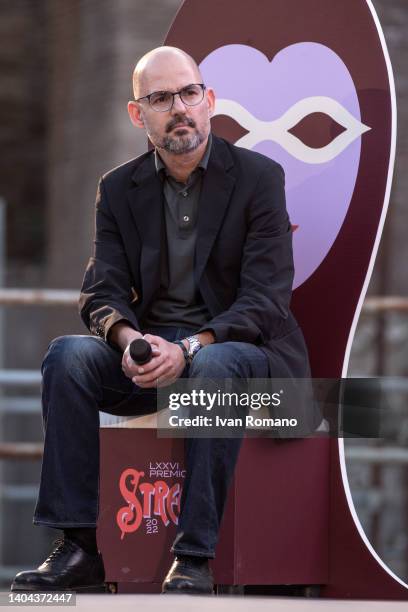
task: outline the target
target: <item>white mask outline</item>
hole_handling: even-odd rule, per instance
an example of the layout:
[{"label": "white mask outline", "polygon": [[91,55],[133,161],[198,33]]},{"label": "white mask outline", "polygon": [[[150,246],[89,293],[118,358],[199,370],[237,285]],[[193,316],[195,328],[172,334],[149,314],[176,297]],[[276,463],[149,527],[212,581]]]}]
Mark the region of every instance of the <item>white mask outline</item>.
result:
[{"label": "white mask outline", "polygon": [[[305,163],[312,164],[319,164],[326,163],[336,157],[355,140],[371,128],[358,120],[343,106],[338,101],[326,96],[311,96],[303,99],[294,104],[278,119],[270,121],[263,121],[258,119],[239,103],[233,100],[225,99],[216,100],[214,116],[225,115],[230,117],[249,132],[235,142],[235,145],[251,149],[261,142],[266,141],[276,142],[295,158]],[[308,115],[317,112],[326,114],[346,129],[324,147],[317,148],[310,147],[288,131]]]}]

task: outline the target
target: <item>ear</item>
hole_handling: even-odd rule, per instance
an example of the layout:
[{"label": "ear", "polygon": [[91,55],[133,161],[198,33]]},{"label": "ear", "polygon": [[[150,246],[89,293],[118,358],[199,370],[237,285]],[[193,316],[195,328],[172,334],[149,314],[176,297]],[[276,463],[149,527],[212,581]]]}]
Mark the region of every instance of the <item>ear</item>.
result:
[{"label": "ear", "polygon": [[212,117],[213,114],[215,109],[215,93],[213,89],[209,87],[209,88],[206,89],[206,95],[207,105],[209,117]]},{"label": "ear", "polygon": [[129,115],[131,121],[134,126],[140,128],[144,128],[144,122],[141,114],[141,110],[139,104],[135,101],[129,101],[127,107]]}]

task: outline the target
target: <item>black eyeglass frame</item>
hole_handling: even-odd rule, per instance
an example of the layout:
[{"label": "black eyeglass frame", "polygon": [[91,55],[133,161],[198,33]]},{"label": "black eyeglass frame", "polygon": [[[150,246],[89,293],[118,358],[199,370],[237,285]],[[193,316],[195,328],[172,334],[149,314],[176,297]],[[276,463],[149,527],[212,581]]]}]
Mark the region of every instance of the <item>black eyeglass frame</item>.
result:
[{"label": "black eyeglass frame", "polygon": [[[136,102],[139,102],[144,99],[147,99],[151,108],[156,112],[167,112],[171,110],[174,104],[175,95],[179,95],[182,102],[187,106],[195,106],[201,103],[204,97],[204,93],[206,89],[206,85],[203,83],[190,83],[177,92],[165,91],[165,90],[153,92],[145,96],[135,99]],[[201,87],[202,91],[202,97],[200,101],[194,104],[190,104],[184,101],[182,97],[181,98],[181,93],[186,89],[194,85]],[[171,105],[168,109],[164,110],[159,110],[154,108],[151,103],[150,100],[151,97],[156,94],[165,94],[167,93],[172,95],[172,101]]]}]

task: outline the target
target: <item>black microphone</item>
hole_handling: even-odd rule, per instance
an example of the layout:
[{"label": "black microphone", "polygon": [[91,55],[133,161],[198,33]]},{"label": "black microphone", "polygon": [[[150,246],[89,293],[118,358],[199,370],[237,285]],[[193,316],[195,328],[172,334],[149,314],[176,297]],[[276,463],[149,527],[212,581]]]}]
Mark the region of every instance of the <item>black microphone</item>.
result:
[{"label": "black microphone", "polygon": [[139,365],[142,365],[150,361],[152,357],[152,348],[150,343],[140,337],[139,339],[134,340],[130,343],[129,350],[130,355],[133,361]]}]

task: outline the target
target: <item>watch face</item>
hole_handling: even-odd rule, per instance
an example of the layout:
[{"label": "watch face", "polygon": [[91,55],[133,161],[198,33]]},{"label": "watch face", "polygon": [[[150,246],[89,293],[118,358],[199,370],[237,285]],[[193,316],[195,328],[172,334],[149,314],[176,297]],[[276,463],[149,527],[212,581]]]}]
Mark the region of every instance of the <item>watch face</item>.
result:
[{"label": "watch face", "polygon": [[202,346],[200,342],[197,337],[193,336],[189,338],[188,337],[189,345],[189,354],[191,358],[195,355],[195,354],[201,347]]}]

